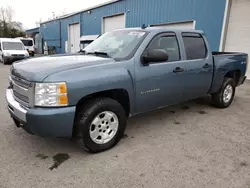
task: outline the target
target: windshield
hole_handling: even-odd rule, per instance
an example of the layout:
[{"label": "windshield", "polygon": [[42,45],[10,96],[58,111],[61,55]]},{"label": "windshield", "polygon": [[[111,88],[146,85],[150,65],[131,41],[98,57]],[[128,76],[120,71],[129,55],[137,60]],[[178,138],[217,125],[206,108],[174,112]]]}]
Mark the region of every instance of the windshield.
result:
[{"label": "windshield", "polygon": [[4,42],[2,43],[3,45],[3,50],[24,50],[24,47],[22,43],[20,42]]},{"label": "windshield", "polygon": [[118,59],[125,59],[132,55],[132,54],[137,47],[142,41],[146,35],[146,31],[128,30],[120,30],[111,32],[104,34],[95,40],[84,49],[87,55],[89,53],[100,52],[107,53],[111,58]]},{"label": "windshield", "polygon": [[25,39],[21,39],[22,43],[23,41],[24,46],[33,46],[33,41],[31,40]]}]

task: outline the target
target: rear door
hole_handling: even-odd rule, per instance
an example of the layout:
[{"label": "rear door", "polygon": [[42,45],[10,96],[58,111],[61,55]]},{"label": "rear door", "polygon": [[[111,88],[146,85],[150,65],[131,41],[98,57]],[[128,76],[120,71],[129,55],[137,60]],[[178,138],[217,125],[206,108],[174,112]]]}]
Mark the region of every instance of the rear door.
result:
[{"label": "rear door", "polygon": [[194,99],[198,97],[205,96],[209,90],[211,86],[213,74],[213,62],[212,55],[208,53],[209,51],[206,40],[201,34],[197,33],[182,33],[182,37],[184,44],[186,59],[185,63],[186,65],[186,87],[184,91],[184,96],[186,100]]},{"label": "rear door", "polygon": [[164,33],[158,35],[153,39],[145,50],[161,49],[166,51],[169,56],[169,60],[165,62],[155,62],[144,65],[140,62],[136,62],[135,74],[136,76],[136,102],[137,112],[143,112],[168,105],[174,104],[180,102],[182,93],[185,86],[185,64],[180,55],[179,43],[176,36],[174,32]]}]

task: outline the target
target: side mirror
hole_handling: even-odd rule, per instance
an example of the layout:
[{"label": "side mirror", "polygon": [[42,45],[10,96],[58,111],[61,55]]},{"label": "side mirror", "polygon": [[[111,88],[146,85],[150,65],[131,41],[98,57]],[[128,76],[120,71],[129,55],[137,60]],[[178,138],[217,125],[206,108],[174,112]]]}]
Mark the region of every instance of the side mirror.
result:
[{"label": "side mirror", "polygon": [[142,61],[143,63],[147,63],[162,62],[168,61],[169,56],[168,56],[167,52],[161,49],[153,49],[155,50],[150,50],[143,54],[142,57]]}]

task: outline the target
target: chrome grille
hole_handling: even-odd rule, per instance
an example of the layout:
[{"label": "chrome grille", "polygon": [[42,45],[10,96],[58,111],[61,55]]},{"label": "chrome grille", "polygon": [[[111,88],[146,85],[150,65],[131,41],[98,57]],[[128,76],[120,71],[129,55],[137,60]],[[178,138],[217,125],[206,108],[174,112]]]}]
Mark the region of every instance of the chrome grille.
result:
[{"label": "chrome grille", "polygon": [[14,54],[11,56],[16,57],[24,57],[24,55],[22,54]]},{"label": "chrome grille", "polygon": [[25,80],[21,79],[18,77],[12,75],[11,77],[13,82],[17,84],[17,85],[22,87],[26,89],[28,89],[30,85],[30,82]]},{"label": "chrome grille", "polygon": [[14,90],[13,92],[14,96],[28,104],[29,102],[29,98],[28,97],[23,95],[19,93]]},{"label": "chrome grille", "polygon": [[30,107],[30,99],[29,95],[31,87],[31,82],[28,81],[20,78],[16,76],[12,75],[11,74],[11,79],[13,90],[14,97],[16,101],[17,101],[21,104],[27,107]]}]

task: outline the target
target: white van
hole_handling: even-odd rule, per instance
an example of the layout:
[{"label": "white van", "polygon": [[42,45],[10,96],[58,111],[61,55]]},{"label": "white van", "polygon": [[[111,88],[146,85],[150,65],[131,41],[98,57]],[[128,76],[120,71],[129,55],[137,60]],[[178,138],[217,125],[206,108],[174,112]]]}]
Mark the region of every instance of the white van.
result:
[{"label": "white van", "polygon": [[19,37],[16,39],[20,39],[23,43],[28,52],[29,52],[30,56],[34,56],[35,52],[35,46],[33,38],[29,38]]},{"label": "white van", "polygon": [[17,60],[19,60],[24,59],[29,57],[29,53],[28,52],[25,48],[23,44],[20,39],[4,38],[0,38],[0,60],[3,64],[12,63]]}]

